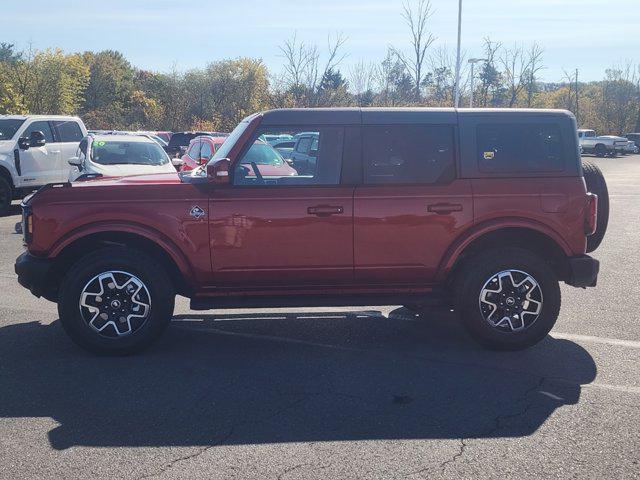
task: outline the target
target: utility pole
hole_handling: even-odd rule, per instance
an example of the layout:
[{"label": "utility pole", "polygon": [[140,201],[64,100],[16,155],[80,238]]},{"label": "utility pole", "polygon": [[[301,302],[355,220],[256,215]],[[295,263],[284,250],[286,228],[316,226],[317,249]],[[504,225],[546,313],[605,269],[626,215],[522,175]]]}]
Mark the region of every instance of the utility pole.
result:
[{"label": "utility pole", "polygon": [[576,94],[575,101],[575,108],[576,122],[580,127],[579,118],[579,92],[578,77],[579,71],[576,67],[575,74],[575,90]]},{"label": "utility pole", "polygon": [[468,62],[471,66],[470,77],[470,97],[469,108],[473,108],[474,85],[474,65],[479,62],[486,61],[488,60],[486,59],[476,58],[472,58],[468,60]]},{"label": "utility pole", "polygon": [[460,94],[460,82],[461,42],[461,30],[462,8],[462,0],[459,0],[458,11],[458,26],[457,49],[456,71],[455,80],[455,94],[454,107],[458,108],[459,104]]}]

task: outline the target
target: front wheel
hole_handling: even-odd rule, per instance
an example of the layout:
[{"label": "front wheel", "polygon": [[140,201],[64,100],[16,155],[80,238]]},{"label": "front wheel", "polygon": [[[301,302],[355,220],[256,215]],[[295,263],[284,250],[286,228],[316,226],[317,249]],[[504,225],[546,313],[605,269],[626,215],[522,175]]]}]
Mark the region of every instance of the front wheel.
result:
[{"label": "front wheel", "polygon": [[478,255],[469,260],[458,276],[455,290],[456,306],[461,315],[465,328],[474,339],[486,347],[498,350],[518,350],[527,348],[541,341],[553,327],[559,314],[560,304],[560,289],[557,277],[551,268],[538,256],[526,250],[515,248],[507,248],[499,250],[492,250]]},{"label": "front wheel", "polygon": [[10,184],[4,177],[0,176],[0,216],[6,215],[9,211],[11,206],[12,196],[12,189]]},{"label": "front wheel", "polygon": [[58,301],[58,310],[62,326],[74,342],[93,353],[108,355],[125,355],[138,352],[146,348],[160,336],[168,325],[173,313],[175,294],[167,274],[159,264],[143,253],[119,247],[108,247],[93,252],[83,257],[68,271],[61,284]]}]

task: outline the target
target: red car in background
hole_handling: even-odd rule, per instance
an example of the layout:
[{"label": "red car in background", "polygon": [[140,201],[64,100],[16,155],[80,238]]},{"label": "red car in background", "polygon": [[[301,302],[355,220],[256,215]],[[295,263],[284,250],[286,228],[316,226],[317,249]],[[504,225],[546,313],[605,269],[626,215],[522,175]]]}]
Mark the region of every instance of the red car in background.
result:
[{"label": "red car in background", "polygon": [[[288,176],[297,175],[298,172],[290,165],[289,161],[284,159],[280,153],[266,142],[260,140],[256,140],[241,163],[241,168],[246,170],[245,175],[249,177],[256,178],[253,165],[258,169],[259,174],[265,177],[276,176]],[[227,137],[200,136],[193,139],[190,143],[186,153],[181,158],[183,163],[180,171],[189,171],[207,163],[225,141]]]},{"label": "red car in background", "polygon": [[227,137],[218,137],[201,135],[191,140],[186,152],[181,158],[183,162],[181,169],[181,171],[189,171],[194,169],[201,165],[206,164],[211,158],[217,150],[225,141]]}]

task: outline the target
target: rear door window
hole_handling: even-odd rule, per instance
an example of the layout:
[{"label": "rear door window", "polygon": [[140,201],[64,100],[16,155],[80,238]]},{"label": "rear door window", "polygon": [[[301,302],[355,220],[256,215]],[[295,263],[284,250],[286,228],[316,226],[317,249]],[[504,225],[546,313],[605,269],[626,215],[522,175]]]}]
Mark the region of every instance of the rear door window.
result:
[{"label": "rear door window", "polygon": [[529,172],[543,172],[562,171],[564,167],[563,145],[559,126],[551,123],[522,124],[518,123],[508,124],[489,123],[477,125],[477,159],[480,171],[485,173],[506,172],[510,173]]},{"label": "rear door window", "polygon": [[58,142],[80,142],[84,136],[80,127],[77,122],[73,121],[55,121],[53,122],[58,134]]},{"label": "rear door window", "polygon": [[410,125],[394,125],[392,126],[365,126],[362,130],[362,148],[364,167],[364,184],[445,184],[451,182],[455,177],[454,131],[452,126]]}]

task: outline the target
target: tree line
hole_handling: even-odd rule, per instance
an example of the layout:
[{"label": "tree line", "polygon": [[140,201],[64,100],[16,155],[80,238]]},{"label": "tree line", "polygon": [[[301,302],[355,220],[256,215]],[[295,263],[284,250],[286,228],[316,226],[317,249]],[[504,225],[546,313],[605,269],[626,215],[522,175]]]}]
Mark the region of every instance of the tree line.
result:
[{"label": "tree line", "polygon": [[[401,13],[409,34],[407,45],[389,45],[381,62],[357,62],[343,68],[349,40],[341,34],[329,36],[325,47],[303,42],[295,34],[278,46],[282,63],[278,72],[271,72],[259,58],[228,59],[212,62],[205,68],[186,71],[155,72],[134,67],[121,52],[107,50],[98,52],[66,53],[59,49],[18,50],[11,43],[0,43],[0,114],[79,114],[90,129],[209,130],[230,130],[245,116],[259,110],[288,107],[381,106],[411,106],[450,107],[454,103],[456,52],[438,41],[428,29],[433,13],[429,0],[417,0],[404,4]],[[563,108],[573,111],[582,127],[595,129],[600,133],[620,134],[640,130],[640,65],[630,63],[605,69],[603,80],[580,82],[577,71],[567,72],[555,83],[540,82],[540,76],[544,68],[544,49],[539,43],[506,45],[487,37],[483,43],[482,60],[477,64],[473,85],[474,107],[493,107]],[[469,65],[463,52],[461,66],[461,106],[468,106],[471,94]]]}]

